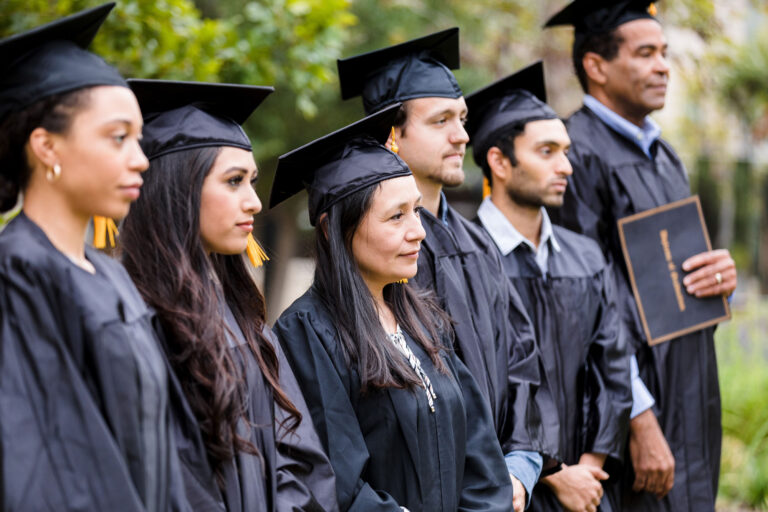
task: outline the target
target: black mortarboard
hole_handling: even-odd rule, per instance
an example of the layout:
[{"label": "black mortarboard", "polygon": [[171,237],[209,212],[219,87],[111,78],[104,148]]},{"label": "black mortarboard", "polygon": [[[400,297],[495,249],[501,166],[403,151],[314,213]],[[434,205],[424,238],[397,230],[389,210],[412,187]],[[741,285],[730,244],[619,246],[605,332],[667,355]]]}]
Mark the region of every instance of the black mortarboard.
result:
[{"label": "black mortarboard", "polygon": [[656,9],[653,1],[645,0],[575,0],[545,22],[545,28],[563,25],[572,25],[575,29],[574,48],[579,48],[588,35],[607,33],[625,23],[638,19],[655,19]]},{"label": "black mortarboard", "polygon": [[279,158],[270,198],[270,208],[306,188],[309,194],[309,220],[314,225],[321,214],[338,201],[373,184],[397,177],[411,175],[408,165],[394,153],[383,146],[389,135],[399,104],[396,104],[283,155]]},{"label": "black mortarboard", "polygon": [[528,122],[545,119],[557,119],[557,115],[546,102],[546,91],[543,66],[542,61],[538,61],[467,96],[466,100],[469,114],[465,127],[470,137],[470,142],[473,146],[473,156],[476,163],[481,166],[487,152],[503,136],[514,128],[523,126]]},{"label": "black mortarboard", "polygon": [[142,148],[149,159],[182,150],[204,147],[233,146],[251,151],[252,146],[241,125],[274,89],[270,87],[229,84],[132,79],[128,82],[139,102],[145,121],[143,132]]},{"label": "black mortarboard", "polygon": [[451,70],[459,68],[459,29],[456,27],[396,45],[344,59],[337,60],[342,99],[348,99],[362,94],[364,108],[367,113],[375,112],[391,104],[421,97],[439,97],[458,98],[463,94]]},{"label": "black mortarboard", "polygon": [[115,68],[108,65],[99,57],[85,50],[92,40],[115,3],[110,3],[80,12],[20,34],[14,35],[0,41],[0,120],[13,112],[19,111],[45,98],[87,87],[103,85],[127,86],[125,81]]}]

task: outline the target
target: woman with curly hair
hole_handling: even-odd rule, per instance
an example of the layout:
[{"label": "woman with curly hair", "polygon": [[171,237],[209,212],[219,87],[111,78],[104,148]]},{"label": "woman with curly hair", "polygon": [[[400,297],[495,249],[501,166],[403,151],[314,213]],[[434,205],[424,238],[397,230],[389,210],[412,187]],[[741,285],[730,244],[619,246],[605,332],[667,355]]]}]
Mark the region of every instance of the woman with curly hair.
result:
[{"label": "woman with curly hair", "polygon": [[121,239],[124,264],[146,302],[155,310],[165,351],[182,386],[207,454],[201,461],[194,449],[188,453],[182,448],[197,437],[195,432],[184,432],[178,441],[189,495],[198,503],[223,502],[228,511],[279,510],[335,510],[334,476],[307,415],[301,392],[265,321],[265,301],[252,277],[246,251],[259,264],[258,247],[251,235],[254,217],[262,208],[253,186],[258,174],[250,142],[240,125],[273,89],[267,87],[144,80],[130,80],[146,118],[142,145],[150,161],[142,195],[123,224]]}]

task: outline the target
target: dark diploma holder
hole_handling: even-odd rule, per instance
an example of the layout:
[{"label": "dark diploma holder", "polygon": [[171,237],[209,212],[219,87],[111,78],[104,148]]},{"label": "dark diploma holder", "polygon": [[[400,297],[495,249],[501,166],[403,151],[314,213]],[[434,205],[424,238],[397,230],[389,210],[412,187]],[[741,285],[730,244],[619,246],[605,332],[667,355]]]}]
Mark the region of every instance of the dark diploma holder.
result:
[{"label": "dark diploma holder", "polygon": [[654,345],[729,319],[730,311],[726,298],[721,296],[701,299],[687,293],[682,282],[686,274],[682,269],[682,264],[687,258],[712,249],[707,232],[698,195],[688,198],[620,219],[618,225],[621,243],[634,295],[649,345]]}]

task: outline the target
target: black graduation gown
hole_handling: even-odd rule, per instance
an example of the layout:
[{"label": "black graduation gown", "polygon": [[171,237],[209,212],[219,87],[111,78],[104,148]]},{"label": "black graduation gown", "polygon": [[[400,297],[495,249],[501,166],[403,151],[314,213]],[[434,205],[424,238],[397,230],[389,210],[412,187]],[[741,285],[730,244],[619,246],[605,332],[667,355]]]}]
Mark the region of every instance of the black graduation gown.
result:
[{"label": "black graduation gown", "polygon": [[[238,364],[247,387],[248,424],[242,420],[239,426],[239,435],[253,443],[260,455],[239,452],[223,469],[224,490],[215,485],[205,451],[195,448],[202,444],[197,427],[180,433],[179,445],[196,447],[180,453],[185,472],[185,483],[196,510],[218,510],[230,512],[271,511],[283,512],[292,511],[320,512],[338,510],[335,495],[335,482],[332,469],[312,425],[309,413],[296,381],[273,333],[266,327],[264,333],[278,353],[280,385],[304,417],[295,433],[290,434],[278,424],[287,414],[274,403],[272,392],[252,354],[240,348],[247,342],[230,309],[224,305],[223,311],[233,356]],[[186,425],[197,425],[193,412],[188,408]]]},{"label": "black graduation gown", "polygon": [[0,460],[0,498],[3,510],[63,511],[68,510],[166,511],[187,509],[174,439],[167,368],[151,324],[151,316],[126,272],[118,263],[88,247],[85,255],[97,270],[94,275],[78,267],[52,245],[41,229],[21,212],[0,234]]},{"label": "black graduation gown", "polygon": [[464,218],[449,205],[444,205],[448,225],[426,211],[422,213],[422,223],[426,232],[418,262],[417,284],[434,292],[443,308],[454,321],[456,351],[477,382],[490,404],[498,439],[505,453],[515,450],[534,450],[559,460],[557,441],[558,421],[545,383],[541,378],[533,328],[517,292],[503,276],[503,266],[493,242],[481,228]]},{"label": "black graduation gown", "polygon": [[326,309],[310,289],[280,316],[274,328],[302,389],[319,436],[335,470],[339,504],[341,511],[400,511],[400,505],[412,511],[509,511],[511,506],[512,488],[498,443],[495,438],[489,410],[476,384],[464,365],[451,353],[443,352],[442,356],[449,374],[438,373],[427,354],[405,333],[406,340],[431,380],[436,394],[435,412],[431,414],[423,388],[410,390],[398,389],[375,390],[361,396],[359,376],[345,361],[336,329]]},{"label": "black graduation gown", "polygon": [[[609,457],[606,468],[622,460],[632,400],[630,382],[629,356],[624,337],[619,335],[619,326],[611,273],[597,244],[590,239],[554,225],[553,232],[560,248],[559,252],[550,247],[545,280],[530,248],[522,244],[502,258],[506,273],[518,291],[534,324],[544,368],[560,419],[560,443],[563,462],[570,465],[578,463],[579,457],[588,452],[605,454]],[[545,484],[538,484],[534,489],[529,511],[559,511],[563,509],[550,489]],[[601,511],[612,510],[608,500],[602,500]]]},{"label": "black graduation gown", "polygon": [[634,475],[630,464],[625,464],[626,471],[619,490],[624,510],[713,511],[718,484],[721,438],[721,412],[717,368],[712,328],[704,329],[652,347],[648,346],[642,330],[619,241],[617,223],[620,218],[690,196],[690,190],[685,168],[668,143],[660,139],[652,148],[654,159],[648,158],[636,145],[607,126],[588,107],[583,107],[566,122],[573,146],[569,156],[574,168],[560,217],[565,226],[587,235],[599,243],[607,260],[614,265],[618,298],[623,319],[629,331],[630,340],[636,353],[641,377],[656,400],[654,410],[676,461],[674,488],[661,503],[648,493],[631,492]]}]

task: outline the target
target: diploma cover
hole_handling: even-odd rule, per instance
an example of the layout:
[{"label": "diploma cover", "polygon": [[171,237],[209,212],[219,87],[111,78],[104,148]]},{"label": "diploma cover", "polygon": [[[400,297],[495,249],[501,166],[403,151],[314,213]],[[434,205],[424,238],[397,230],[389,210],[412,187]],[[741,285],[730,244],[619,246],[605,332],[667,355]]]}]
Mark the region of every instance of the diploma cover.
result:
[{"label": "diploma cover", "polygon": [[623,218],[618,221],[619,234],[632,288],[648,344],[654,345],[715,324],[730,319],[730,311],[726,297],[697,298],[687,293],[682,281],[686,274],[682,269],[682,264],[687,258],[712,249],[707,232],[698,195],[687,198]]}]

